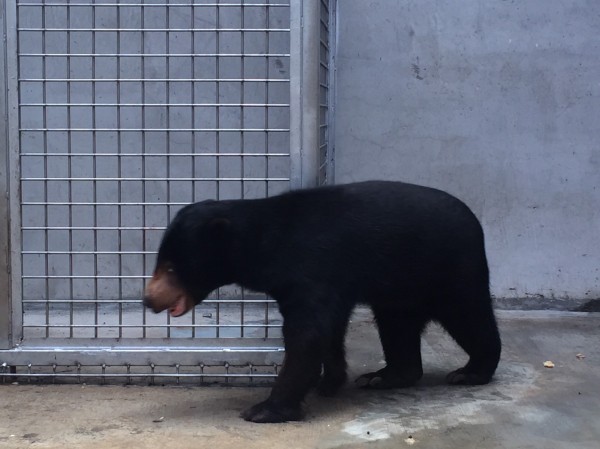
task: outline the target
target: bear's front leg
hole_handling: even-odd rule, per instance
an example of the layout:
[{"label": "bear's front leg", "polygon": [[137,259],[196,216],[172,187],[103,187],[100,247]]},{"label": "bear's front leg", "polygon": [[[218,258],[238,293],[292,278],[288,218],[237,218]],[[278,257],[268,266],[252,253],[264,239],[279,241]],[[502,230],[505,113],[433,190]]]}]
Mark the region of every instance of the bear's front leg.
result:
[{"label": "bear's front leg", "polygon": [[306,394],[314,383],[314,378],[319,375],[322,359],[322,334],[311,320],[306,319],[307,314],[304,310],[302,314],[289,314],[284,315],[283,333],[286,352],[284,364],[268,399],[242,412],[241,417],[247,421],[262,423],[273,423],[302,420],[302,414],[301,404]]}]

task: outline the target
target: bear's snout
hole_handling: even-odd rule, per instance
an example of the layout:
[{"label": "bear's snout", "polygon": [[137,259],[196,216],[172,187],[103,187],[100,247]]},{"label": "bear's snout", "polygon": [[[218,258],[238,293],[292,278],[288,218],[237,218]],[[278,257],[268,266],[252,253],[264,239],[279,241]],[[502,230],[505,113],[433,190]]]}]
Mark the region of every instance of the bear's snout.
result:
[{"label": "bear's snout", "polygon": [[169,270],[160,269],[155,272],[152,278],[148,283],[145,290],[143,301],[144,306],[153,310],[153,312],[158,313],[168,309],[172,316],[181,316],[191,309],[194,305],[186,291],[182,289],[173,277],[173,272]]},{"label": "bear's snout", "polygon": [[155,311],[153,304],[153,300],[150,296],[146,295],[145,295],[143,299],[143,304],[146,308],[150,308],[151,309],[156,313],[161,312],[156,310]]}]

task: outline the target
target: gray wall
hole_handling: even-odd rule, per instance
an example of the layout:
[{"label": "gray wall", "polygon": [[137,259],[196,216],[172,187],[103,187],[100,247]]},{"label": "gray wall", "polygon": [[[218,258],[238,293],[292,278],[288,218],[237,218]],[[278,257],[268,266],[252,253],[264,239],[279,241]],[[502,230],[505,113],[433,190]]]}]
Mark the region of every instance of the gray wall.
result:
[{"label": "gray wall", "polygon": [[338,3],[338,28],[336,128],[336,183],[376,178],[403,180],[442,188],[464,199],[481,219],[486,232],[494,295],[501,297],[600,298],[600,19],[600,1],[488,1],[464,0],[460,2],[424,0],[419,2],[343,0]]}]

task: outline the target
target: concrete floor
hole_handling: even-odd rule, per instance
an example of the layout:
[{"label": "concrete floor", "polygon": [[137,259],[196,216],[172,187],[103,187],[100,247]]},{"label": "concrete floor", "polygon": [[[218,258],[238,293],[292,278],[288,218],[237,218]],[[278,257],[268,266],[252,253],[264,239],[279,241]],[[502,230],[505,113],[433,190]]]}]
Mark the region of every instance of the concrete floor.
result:
[{"label": "concrete floor", "polygon": [[[0,448],[40,447],[114,448],[195,447],[250,449],[255,448],[389,448],[414,447],[429,448],[580,448],[599,449],[600,443],[600,313],[500,311],[499,318],[504,344],[503,357],[494,382],[484,387],[450,387],[443,384],[444,373],[465,363],[465,356],[439,328],[433,326],[425,333],[423,348],[426,374],[418,386],[402,390],[379,392],[357,390],[351,384],[335,398],[320,398],[310,394],[306,404],[307,418],[304,422],[273,425],[249,424],[238,418],[238,412],[267,396],[266,388],[89,386],[83,385],[0,385]],[[348,355],[352,376],[382,366],[382,357],[377,335],[368,312],[359,311],[353,318],[348,340]],[[542,366],[547,359],[556,364],[552,369]]]}]

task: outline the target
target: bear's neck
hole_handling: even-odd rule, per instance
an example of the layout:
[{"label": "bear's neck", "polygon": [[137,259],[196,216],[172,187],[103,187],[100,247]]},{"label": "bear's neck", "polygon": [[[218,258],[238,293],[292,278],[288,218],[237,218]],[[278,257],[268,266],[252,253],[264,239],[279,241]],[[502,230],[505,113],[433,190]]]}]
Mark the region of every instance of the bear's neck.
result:
[{"label": "bear's neck", "polygon": [[235,222],[235,233],[231,257],[232,278],[233,282],[251,290],[267,293],[273,289],[279,276],[275,275],[275,271],[281,273],[281,267],[277,270],[278,261],[276,256],[281,251],[285,251],[285,236],[290,212],[282,209],[286,205],[279,201],[277,197],[255,200],[241,200],[236,206],[232,218]]}]

